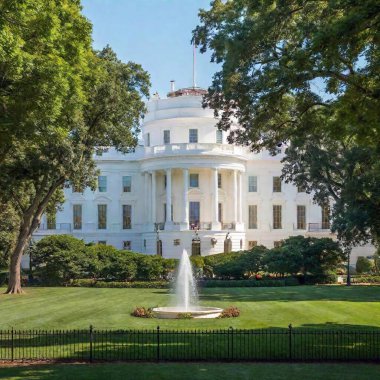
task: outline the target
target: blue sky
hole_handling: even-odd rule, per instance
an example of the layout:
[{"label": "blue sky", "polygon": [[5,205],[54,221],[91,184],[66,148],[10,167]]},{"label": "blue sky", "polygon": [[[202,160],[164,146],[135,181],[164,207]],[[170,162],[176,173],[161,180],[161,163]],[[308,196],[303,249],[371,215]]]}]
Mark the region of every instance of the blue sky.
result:
[{"label": "blue sky", "polygon": [[[190,44],[192,30],[198,23],[198,12],[199,8],[209,9],[210,0],[82,0],[83,13],[93,23],[93,37],[95,49],[100,49],[108,44],[112,47],[122,61],[133,61],[140,64],[150,73],[152,82],[151,93],[158,91],[161,97],[165,97],[170,87],[170,80],[176,80],[176,88],[187,87],[192,85],[193,48]],[[198,50],[196,58],[196,81],[198,86],[207,88],[211,81],[213,73],[217,70],[217,65],[210,62],[210,54],[200,54]]]}]

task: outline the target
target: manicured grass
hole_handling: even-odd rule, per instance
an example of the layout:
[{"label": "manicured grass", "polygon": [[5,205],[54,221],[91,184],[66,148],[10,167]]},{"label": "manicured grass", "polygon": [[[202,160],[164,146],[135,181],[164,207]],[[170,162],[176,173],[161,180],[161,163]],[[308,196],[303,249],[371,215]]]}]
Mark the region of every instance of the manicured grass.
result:
[{"label": "manicured grass", "polygon": [[379,378],[380,365],[348,364],[271,364],[212,364],[196,363],[190,364],[186,363],[170,364],[107,364],[85,365],[49,365],[25,367],[0,368],[0,379],[15,380],[23,379],[36,380],[65,380],[74,379],[78,380],[123,379],[147,379],[162,380],[166,379],[197,380],[210,380],[214,379],[223,380],[246,380],[255,379],[276,380],[297,379],[320,380],[363,380]]},{"label": "manicured grass", "polygon": [[[91,324],[98,329],[129,329],[140,328],[147,329],[154,328],[159,324],[161,328],[184,329],[217,329],[232,326],[236,328],[256,328],[279,327],[286,328],[290,322],[294,327],[325,328],[378,328],[380,324],[380,286],[354,286],[350,287],[338,286],[306,286],[302,287],[266,288],[211,288],[201,290],[200,295],[201,304],[225,308],[233,304],[241,309],[241,317],[234,319],[200,320],[164,320],[135,318],[130,315],[135,306],[145,306],[149,307],[169,305],[172,297],[169,291],[160,289],[108,289],[86,288],[25,288],[25,295],[0,295],[1,316],[0,321],[0,329],[7,329],[13,327],[19,329],[62,329],[87,328]],[[5,289],[0,289],[2,294]]]}]

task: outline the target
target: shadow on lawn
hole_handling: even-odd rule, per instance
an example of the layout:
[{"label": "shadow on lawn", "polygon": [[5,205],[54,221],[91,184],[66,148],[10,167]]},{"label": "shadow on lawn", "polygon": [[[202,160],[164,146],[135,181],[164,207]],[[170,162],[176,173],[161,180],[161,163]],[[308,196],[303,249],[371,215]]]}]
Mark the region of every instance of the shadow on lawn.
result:
[{"label": "shadow on lawn", "polygon": [[280,288],[276,287],[258,288],[208,288],[200,290],[200,301],[226,301],[230,302],[234,301],[241,302],[276,301],[292,302],[295,301],[336,301],[359,302],[380,302],[380,286],[353,286],[349,287],[343,286],[299,286],[294,287],[284,287]]}]

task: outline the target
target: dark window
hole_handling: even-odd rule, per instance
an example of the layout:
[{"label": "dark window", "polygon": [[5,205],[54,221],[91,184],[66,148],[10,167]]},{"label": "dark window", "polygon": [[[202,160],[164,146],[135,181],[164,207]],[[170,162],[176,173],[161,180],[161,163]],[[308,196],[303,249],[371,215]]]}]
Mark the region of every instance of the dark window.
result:
[{"label": "dark window", "polygon": [[106,229],[107,227],[107,205],[105,204],[99,204],[98,207],[98,229]]},{"label": "dark window", "polygon": [[130,205],[123,205],[123,229],[131,229],[132,227],[131,222],[132,206]]}]

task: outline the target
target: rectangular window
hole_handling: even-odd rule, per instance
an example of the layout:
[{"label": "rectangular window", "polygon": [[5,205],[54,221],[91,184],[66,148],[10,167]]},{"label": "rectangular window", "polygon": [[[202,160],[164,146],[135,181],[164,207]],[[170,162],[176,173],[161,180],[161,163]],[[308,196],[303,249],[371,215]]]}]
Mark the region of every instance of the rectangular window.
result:
[{"label": "rectangular window", "polygon": [[249,205],[249,224],[248,228],[251,229],[257,229],[257,205]]},{"label": "rectangular window", "polygon": [[199,174],[190,174],[190,178],[189,183],[190,188],[198,188],[199,186]]},{"label": "rectangular window", "polygon": [[189,143],[198,143],[198,130],[196,129],[190,129],[189,132]]},{"label": "rectangular window", "polygon": [[164,130],[164,144],[170,144],[170,130]]},{"label": "rectangular window", "polygon": [[273,205],[273,229],[282,229],[282,206],[280,205]]},{"label": "rectangular window", "polygon": [[329,205],[325,205],[321,207],[322,217],[322,223],[321,228],[324,229],[330,229],[330,210]]},{"label": "rectangular window", "polygon": [[297,191],[298,193],[302,193],[306,191],[305,190],[304,186],[297,186]]},{"label": "rectangular window", "polygon": [[107,190],[107,177],[105,176],[98,176],[98,191],[101,192],[106,192]]},{"label": "rectangular window", "polygon": [[164,178],[164,189],[166,189],[167,185],[167,177],[165,173]]},{"label": "rectangular window", "polygon": [[248,241],[248,248],[251,249],[257,246],[257,241]]},{"label": "rectangular window", "polygon": [[221,173],[218,173],[218,188],[222,188],[222,177]]},{"label": "rectangular window", "polygon": [[150,133],[146,133],[145,136],[145,145],[148,147],[150,147]]},{"label": "rectangular window", "polygon": [[53,213],[47,213],[47,229],[56,229],[56,214],[55,212]]},{"label": "rectangular window", "polygon": [[251,192],[257,192],[257,176],[249,176],[248,179],[249,184],[248,187],[249,187],[248,191]]},{"label": "rectangular window", "polygon": [[74,204],[73,207],[73,229],[75,230],[82,229],[82,205],[80,204]]},{"label": "rectangular window", "polygon": [[97,242],[99,243],[97,244],[102,245],[106,245],[106,241],[102,240]]},{"label": "rectangular window", "polygon": [[200,218],[200,202],[189,202],[189,220],[191,228],[193,229],[199,226]]},{"label": "rectangular window", "polygon": [[123,216],[122,214],[123,220],[123,229],[131,229],[132,227],[131,219],[132,215],[132,206],[130,205],[124,205],[122,206]]},{"label": "rectangular window", "polygon": [[280,248],[282,245],[282,241],[276,241],[272,242],[274,243],[274,248]]},{"label": "rectangular window", "polygon": [[274,176],[273,179],[273,192],[281,192],[281,178],[278,176]]},{"label": "rectangular window", "polygon": [[107,227],[107,205],[105,204],[98,204],[98,229],[106,229]]},{"label": "rectangular window", "polygon": [[303,230],[306,229],[306,206],[302,205],[297,205],[297,229]]},{"label": "rectangular window", "polygon": [[131,241],[123,241],[123,249],[126,250],[131,250]]},{"label": "rectangular window", "polygon": [[222,144],[223,140],[223,131],[221,130],[216,130],[216,143],[218,144]]},{"label": "rectangular window", "polygon": [[131,176],[123,176],[122,179],[123,192],[131,192],[131,188],[132,178]]},{"label": "rectangular window", "polygon": [[222,207],[222,203],[218,203],[218,222],[222,223],[222,219],[223,221],[222,217],[223,217],[222,210],[223,212]]}]

